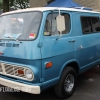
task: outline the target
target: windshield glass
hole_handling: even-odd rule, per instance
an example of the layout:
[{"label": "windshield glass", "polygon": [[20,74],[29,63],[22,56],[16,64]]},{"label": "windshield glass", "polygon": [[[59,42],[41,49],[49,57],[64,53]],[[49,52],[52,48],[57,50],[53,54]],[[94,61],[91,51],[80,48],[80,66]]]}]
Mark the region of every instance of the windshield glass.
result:
[{"label": "windshield glass", "polygon": [[42,14],[41,12],[27,12],[25,13],[20,13],[8,15],[2,16],[0,18],[0,39],[11,39],[26,40],[31,40],[36,38],[38,33],[39,28],[41,20]]}]

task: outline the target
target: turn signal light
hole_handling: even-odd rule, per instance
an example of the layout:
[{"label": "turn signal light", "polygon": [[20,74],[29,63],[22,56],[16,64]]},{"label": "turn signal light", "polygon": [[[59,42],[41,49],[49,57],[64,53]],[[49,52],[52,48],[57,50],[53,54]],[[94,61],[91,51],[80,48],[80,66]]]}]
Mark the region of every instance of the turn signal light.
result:
[{"label": "turn signal light", "polygon": [[53,62],[49,62],[47,63],[46,64],[46,68],[51,68],[53,64],[51,63]]},{"label": "turn signal light", "polygon": [[22,70],[18,70],[18,74],[20,74],[24,75],[24,71]]},{"label": "turn signal light", "polygon": [[0,51],[0,55],[3,55],[5,53],[1,52]]}]

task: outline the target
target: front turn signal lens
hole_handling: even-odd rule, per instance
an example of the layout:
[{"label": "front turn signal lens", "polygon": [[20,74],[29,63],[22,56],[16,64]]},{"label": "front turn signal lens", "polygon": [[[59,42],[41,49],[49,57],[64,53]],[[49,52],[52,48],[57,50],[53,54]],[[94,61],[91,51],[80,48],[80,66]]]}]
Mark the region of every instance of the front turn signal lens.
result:
[{"label": "front turn signal lens", "polygon": [[24,75],[24,71],[22,70],[18,70],[18,72],[17,70],[18,74],[20,74]]}]

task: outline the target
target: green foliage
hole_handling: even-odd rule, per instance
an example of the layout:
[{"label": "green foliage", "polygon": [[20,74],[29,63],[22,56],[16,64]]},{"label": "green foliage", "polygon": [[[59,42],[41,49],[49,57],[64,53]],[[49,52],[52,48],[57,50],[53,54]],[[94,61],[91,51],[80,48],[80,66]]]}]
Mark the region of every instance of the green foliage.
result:
[{"label": "green foliage", "polygon": [[23,9],[31,7],[29,5],[29,0],[14,0],[14,7],[17,9]]},{"label": "green foliage", "polygon": [[0,3],[4,2],[2,1],[4,0],[0,0]]},{"label": "green foliage", "polygon": [[0,10],[3,9],[3,0],[0,0]]},{"label": "green foliage", "polygon": [[[10,8],[19,9],[23,9],[31,7],[29,5],[29,0],[9,0],[9,6]],[[4,9],[3,8],[3,0],[0,0],[0,10]],[[4,3],[5,3],[5,2],[4,1]]]}]

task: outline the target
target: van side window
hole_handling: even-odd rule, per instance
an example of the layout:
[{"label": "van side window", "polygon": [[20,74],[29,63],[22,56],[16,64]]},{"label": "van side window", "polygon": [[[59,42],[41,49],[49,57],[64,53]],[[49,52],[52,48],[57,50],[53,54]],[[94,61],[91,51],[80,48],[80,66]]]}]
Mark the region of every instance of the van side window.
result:
[{"label": "van side window", "polygon": [[81,20],[82,26],[82,30],[84,34],[87,34],[92,32],[92,29],[90,21],[91,23],[91,21],[89,17],[82,17]]},{"label": "van side window", "polygon": [[92,20],[92,24],[93,32],[100,32],[100,21],[98,17],[92,17],[91,20]]},{"label": "van side window", "polygon": [[83,34],[89,34],[97,32],[100,32],[100,21],[99,17],[81,17],[81,21]]},{"label": "van side window", "polygon": [[[46,36],[55,35],[59,35],[59,33],[57,29],[56,17],[58,16],[58,13],[52,14],[54,13],[52,13],[48,15],[46,21],[45,25],[44,34]],[[63,13],[62,14],[65,18],[65,24],[66,28],[65,31],[62,32],[62,34],[67,34],[70,30],[70,18],[69,14]]]}]

